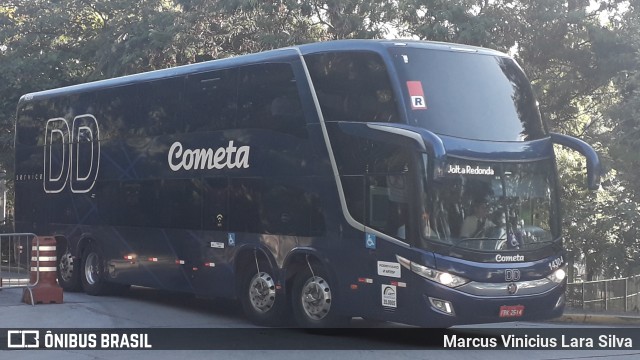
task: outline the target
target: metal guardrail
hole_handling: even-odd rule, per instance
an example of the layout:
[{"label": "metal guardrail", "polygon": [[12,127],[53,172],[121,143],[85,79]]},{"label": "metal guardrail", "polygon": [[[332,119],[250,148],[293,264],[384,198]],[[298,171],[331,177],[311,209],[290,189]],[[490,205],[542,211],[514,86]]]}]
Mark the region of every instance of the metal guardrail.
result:
[{"label": "metal guardrail", "polygon": [[14,233],[10,234],[0,234],[0,290],[8,288],[24,288],[29,291],[38,284],[40,276],[39,267],[39,239],[35,234],[29,233]]},{"label": "metal guardrail", "polygon": [[640,275],[623,278],[581,282],[567,284],[567,306],[589,310],[604,311],[640,312]]}]

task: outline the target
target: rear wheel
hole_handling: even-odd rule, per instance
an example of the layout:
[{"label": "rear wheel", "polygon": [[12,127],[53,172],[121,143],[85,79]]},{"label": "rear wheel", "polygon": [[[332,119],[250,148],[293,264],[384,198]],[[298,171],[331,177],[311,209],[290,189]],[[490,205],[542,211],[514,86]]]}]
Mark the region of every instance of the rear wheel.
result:
[{"label": "rear wheel", "polygon": [[68,248],[64,253],[58,255],[57,277],[59,285],[63,288],[64,291],[69,291],[74,292],[83,290],[82,289],[80,278],[81,269],[78,268],[74,262],[80,259],[74,259]]},{"label": "rear wheel", "polygon": [[324,268],[311,263],[311,269],[308,267],[303,268],[296,276],[293,281],[292,298],[293,315],[298,325],[307,328],[317,328],[338,327],[347,326],[349,318],[337,315],[335,309],[335,298],[329,281],[329,277]]},{"label": "rear wheel", "polygon": [[255,324],[269,326],[276,326],[282,324],[286,318],[286,297],[277,290],[275,280],[273,276],[273,271],[266,261],[259,261],[256,268],[253,264],[244,272],[240,289],[240,299],[244,311],[247,317]]},{"label": "rear wheel", "polygon": [[85,248],[82,255],[81,274],[82,289],[89,295],[103,295],[108,293],[109,287],[104,278],[104,270],[105,268],[103,255],[101,249],[94,242],[90,242]]}]

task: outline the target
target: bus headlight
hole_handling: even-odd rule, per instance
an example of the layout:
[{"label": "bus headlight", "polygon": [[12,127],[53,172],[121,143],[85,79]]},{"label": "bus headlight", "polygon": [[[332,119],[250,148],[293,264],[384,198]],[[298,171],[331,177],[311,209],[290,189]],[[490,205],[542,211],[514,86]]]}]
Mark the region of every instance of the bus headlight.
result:
[{"label": "bus headlight", "polygon": [[566,276],[566,272],[565,272],[564,268],[559,268],[546,278],[556,283],[562,283]]},{"label": "bus headlight", "polygon": [[454,288],[465,284],[469,282],[469,280],[462,277],[445,272],[440,271],[415,263],[397,255],[396,256],[398,262],[404,267],[421,276],[438,283],[444,285],[448,287]]}]

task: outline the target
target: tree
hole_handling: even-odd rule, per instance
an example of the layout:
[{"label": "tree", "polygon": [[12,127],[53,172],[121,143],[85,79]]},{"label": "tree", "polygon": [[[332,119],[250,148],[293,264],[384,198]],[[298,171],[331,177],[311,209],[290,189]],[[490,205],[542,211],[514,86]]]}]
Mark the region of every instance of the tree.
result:
[{"label": "tree", "polygon": [[622,227],[617,237],[617,241],[624,250],[619,258],[619,263],[628,264],[629,273],[636,273],[640,271],[640,238],[637,230],[640,225],[640,186],[638,169],[640,165],[640,102],[640,9],[636,3],[630,3],[629,10],[622,15],[618,14],[611,17],[610,22],[612,28],[624,41],[625,52],[616,51],[611,53],[618,55],[617,60],[621,69],[614,78],[612,89],[616,91],[617,101],[607,109],[605,116],[608,126],[611,130],[609,134],[610,141],[609,154],[612,167],[616,172],[616,177],[611,179],[611,188],[620,189],[621,193],[617,200],[619,216],[615,224]]}]

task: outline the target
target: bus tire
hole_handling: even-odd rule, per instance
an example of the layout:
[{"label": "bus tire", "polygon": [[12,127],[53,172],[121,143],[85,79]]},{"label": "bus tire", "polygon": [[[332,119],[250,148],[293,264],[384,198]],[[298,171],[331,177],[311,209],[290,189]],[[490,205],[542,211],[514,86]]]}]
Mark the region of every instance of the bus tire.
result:
[{"label": "bus tire", "polygon": [[91,242],[83,249],[80,276],[83,290],[88,294],[96,296],[101,295],[106,295],[109,291],[109,284],[107,284],[104,278],[104,257],[101,249],[95,242]]},{"label": "bus tire", "polygon": [[59,286],[65,291],[75,292],[82,291],[82,286],[80,278],[81,271],[79,259],[73,257],[68,248],[64,253],[60,253],[58,256],[57,277]]},{"label": "bus tire", "polygon": [[335,311],[335,301],[328,274],[322,267],[312,263],[311,266],[313,272],[306,266],[300,269],[300,272],[294,277],[292,289],[292,307],[294,319],[299,326],[305,328],[319,328],[342,327],[348,324],[349,318],[337,315]]},{"label": "bus tire", "polygon": [[249,320],[257,325],[268,326],[277,326],[284,323],[286,315],[286,296],[276,290],[276,286],[271,267],[266,261],[260,260],[258,264],[260,272],[253,266],[248,266],[243,273],[239,297],[244,312]]}]

